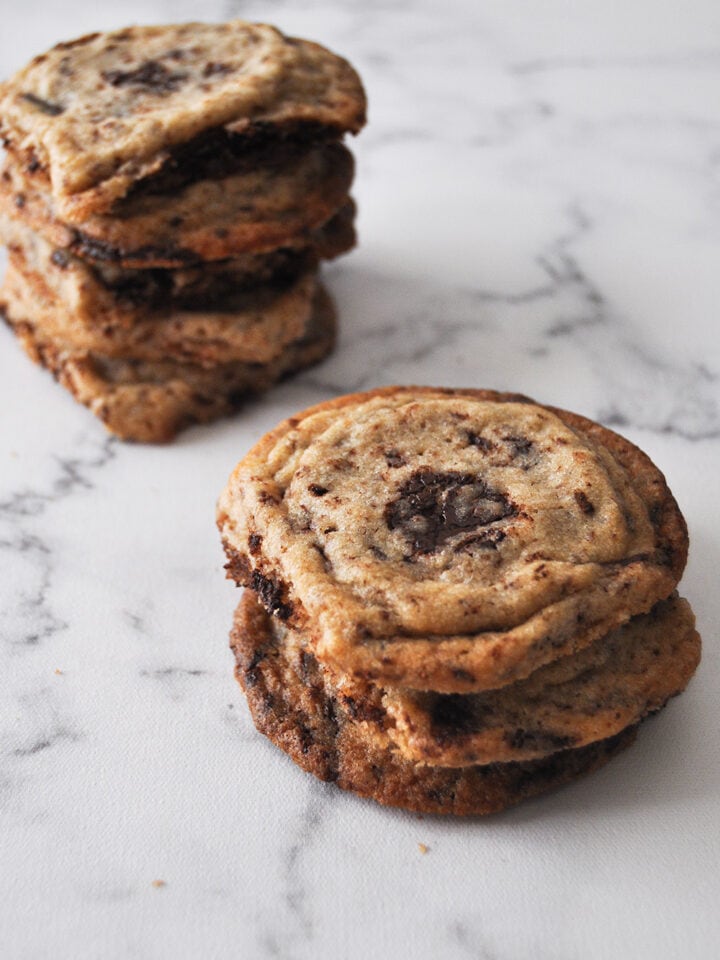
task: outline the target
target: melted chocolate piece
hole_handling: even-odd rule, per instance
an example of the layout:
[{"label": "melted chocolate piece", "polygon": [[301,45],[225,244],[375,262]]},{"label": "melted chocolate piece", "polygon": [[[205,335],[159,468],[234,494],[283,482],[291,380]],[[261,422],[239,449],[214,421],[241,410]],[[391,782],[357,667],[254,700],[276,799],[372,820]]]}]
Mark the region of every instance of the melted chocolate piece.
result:
[{"label": "melted chocolate piece", "polygon": [[30,92],[26,92],[21,95],[24,100],[36,107],[43,113],[49,116],[60,116],[66,108],[61,105],[44,99]]},{"label": "melted chocolate piece", "polygon": [[574,495],[575,499],[582,513],[588,516],[592,516],[595,512],[595,507],[582,490],[575,490]]},{"label": "melted chocolate piece", "polygon": [[287,125],[286,129],[256,121],[248,132],[236,133],[219,126],[205,131],[173,149],[169,158],[158,172],[135,183],[127,193],[127,201],[139,197],[173,194],[191,183],[206,179],[218,179],[260,168],[278,168],[297,161],[308,151],[338,135],[329,128],[316,123]]},{"label": "melted chocolate piece", "polygon": [[264,538],[260,534],[251,533],[248,538],[248,548],[251,555],[255,556],[259,553]]},{"label": "melted chocolate piece", "polygon": [[[424,468],[413,473],[400,489],[396,499],[388,503],[385,509],[385,521],[390,530],[399,530],[408,543],[414,556],[433,552],[454,536],[469,533],[508,517],[517,515],[517,508],[505,494],[493,488],[477,475],[456,472],[440,473]],[[503,538],[495,538],[495,545]],[[491,542],[493,538],[483,538]]]},{"label": "melted chocolate piece", "polygon": [[101,76],[114,87],[131,86],[139,86],[149,92],[161,95],[175,91],[188,77],[187,72],[172,72],[160,63],[156,61],[147,61],[133,71],[104,71]]},{"label": "melted chocolate piece", "polygon": [[496,447],[496,444],[492,441],[471,431],[469,431],[467,435],[469,445],[474,446],[485,452],[492,450]]},{"label": "melted chocolate piece", "polygon": [[445,743],[451,740],[477,731],[481,725],[481,717],[477,716],[472,704],[468,697],[460,694],[437,695],[432,704],[430,714],[432,733],[439,742]]},{"label": "melted chocolate piece", "polygon": [[282,620],[286,620],[291,616],[293,608],[291,603],[282,601],[283,587],[275,578],[265,576],[256,570],[252,572],[249,586],[257,593],[259,598],[269,613],[276,616]]},{"label": "melted chocolate piece", "polygon": [[296,251],[279,249],[266,256],[264,262],[253,272],[239,272],[230,260],[225,267],[219,260],[210,271],[190,264],[179,283],[177,270],[170,268],[119,268],[110,263],[108,267],[101,265],[95,272],[96,279],[118,299],[131,305],[149,308],[174,307],[191,310],[237,311],[247,307],[249,296],[255,305],[264,303],[263,297],[271,299],[288,288],[313,262],[313,254],[307,251]]},{"label": "melted chocolate piece", "polygon": [[147,261],[170,261],[190,265],[200,262],[200,257],[193,251],[176,247],[165,247],[147,246],[131,250],[126,250],[114,246],[104,241],[94,238],[75,230],[75,237],[71,248],[74,253],[82,259],[107,263],[118,263],[127,259],[140,262]]}]

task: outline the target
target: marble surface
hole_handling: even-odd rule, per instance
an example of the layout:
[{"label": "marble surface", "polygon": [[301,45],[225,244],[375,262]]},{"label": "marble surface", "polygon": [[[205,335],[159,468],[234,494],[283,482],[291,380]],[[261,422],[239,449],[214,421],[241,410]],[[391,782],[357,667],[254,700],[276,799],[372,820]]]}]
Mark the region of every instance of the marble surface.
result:
[{"label": "marble surface", "polygon": [[[664,960],[715,957],[720,936],[720,744],[718,712],[720,393],[720,6],[713,0],[533,2],[399,0],[250,2],[27,0],[3,7],[0,74],[8,74],[57,40],[125,23],[246,16],[325,43],[351,59],[365,78],[371,105],[369,126],[355,142],[361,247],[325,272],[343,315],[339,349],[326,364],[279,388],[232,420],[190,431],[169,449],[122,445],[25,358],[5,330],[0,335],[0,957],[10,958],[415,958]],[[340,392],[394,382],[483,386],[519,390],[606,422],[642,446],[664,470],[690,524],[691,555],[682,590],[694,604],[705,643],[703,664],[686,694],[645,727],[635,748],[589,779],[486,821],[449,821],[388,811],[316,782],[255,733],[235,682],[226,638],[237,593],[226,580],[213,518],[215,499],[234,464],[257,438],[290,412]]]}]

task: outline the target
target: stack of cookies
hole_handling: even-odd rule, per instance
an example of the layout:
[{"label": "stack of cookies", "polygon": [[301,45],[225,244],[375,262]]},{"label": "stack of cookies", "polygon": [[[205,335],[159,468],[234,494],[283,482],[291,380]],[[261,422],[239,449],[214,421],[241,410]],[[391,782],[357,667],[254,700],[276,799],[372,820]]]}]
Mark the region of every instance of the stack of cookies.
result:
[{"label": "stack of cookies", "polygon": [[357,133],[365,122],[365,99],[360,79],[348,63],[317,44],[284,36],[272,26],[237,22],[132,28],[62,43],[37,58],[0,87],[0,131],[8,155],[0,175],[0,235],[9,248],[9,265],[0,296],[0,309],[32,358],[46,367],[115,434],[135,441],[166,441],[187,423],[210,420],[233,409],[242,397],[322,358],[332,347],[335,328],[334,307],[318,279],[318,263],[350,249],[354,245],[353,158],[340,141],[346,132]]},{"label": "stack of cookies", "polygon": [[395,387],[339,398],[298,414],[264,437],[236,468],[219,502],[218,517],[230,577],[245,588],[230,640],[256,726],[305,769],[344,788],[387,804],[427,813],[487,814],[589,772],[633,741],[639,723],[684,689],[700,660],[700,643],[691,609],[675,592],[688,555],[686,525],[659,469],[634,445],[592,421],[518,396],[487,391]]}]

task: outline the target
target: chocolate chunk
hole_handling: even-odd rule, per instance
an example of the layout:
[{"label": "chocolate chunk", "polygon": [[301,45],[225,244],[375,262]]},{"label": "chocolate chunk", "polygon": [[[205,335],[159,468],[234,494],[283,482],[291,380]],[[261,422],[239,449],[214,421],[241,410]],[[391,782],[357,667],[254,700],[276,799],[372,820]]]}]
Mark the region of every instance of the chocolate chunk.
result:
[{"label": "chocolate chunk", "polygon": [[582,490],[576,490],[574,493],[574,497],[582,513],[591,517],[595,512],[595,507]]},{"label": "chocolate chunk", "polygon": [[190,265],[199,262],[200,258],[193,251],[176,247],[163,247],[147,246],[131,250],[126,250],[114,246],[104,241],[86,235],[76,229],[73,250],[81,258],[104,263],[118,263],[125,260],[130,260],[138,262],[149,261],[168,261]]},{"label": "chocolate chunk", "polygon": [[517,508],[505,494],[493,488],[477,475],[456,472],[440,473],[424,468],[413,473],[400,489],[396,499],[388,503],[385,509],[385,521],[390,530],[399,530],[411,548],[411,556],[431,553],[454,536],[468,533],[517,514]]},{"label": "chocolate chunk", "polygon": [[438,739],[445,741],[452,737],[470,733],[477,728],[471,703],[468,697],[460,694],[447,694],[445,695],[438,695],[432,704],[430,714],[433,735]]},{"label": "chocolate chunk", "polygon": [[318,497],[322,497],[328,492],[328,488],[322,486],[318,484],[312,483],[308,486],[309,492]]},{"label": "chocolate chunk", "polygon": [[539,458],[539,454],[532,440],[523,436],[510,435],[502,438],[509,449],[510,462],[515,464],[523,470],[527,471],[537,463]]},{"label": "chocolate chunk", "polygon": [[250,586],[258,595],[261,601],[269,613],[276,616],[282,620],[286,620],[292,615],[293,607],[291,603],[283,601],[282,597],[284,592],[283,585],[274,578],[266,576],[256,570],[251,574]]},{"label": "chocolate chunk", "polygon": [[156,61],[147,61],[133,71],[102,71],[102,77],[114,87],[131,86],[139,86],[152,93],[163,94],[174,92],[190,76],[185,72],[172,72],[160,63]]},{"label": "chocolate chunk", "polygon": [[250,534],[248,538],[248,547],[251,555],[255,556],[259,553],[263,540],[263,536],[256,534]]},{"label": "chocolate chunk", "polygon": [[329,695],[322,707],[322,712],[323,718],[330,730],[332,736],[336,736],[339,730],[339,722],[337,706],[337,701]]},{"label": "chocolate chunk", "polygon": [[274,169],[298,162],[306,153],[333,138],[333,131],[316,123],[297,124],[280,130],[256,121],[249,132],[234,133],[221,127],[206,130],[184,143],[171,148],[168,160],[157,173],[137,181],[129,191],[126,200],[141,197],[173,194],[189,184],[202,179],[217,179],[262,168]]},{"label": "chocolate chunk", "polygon": [[49,116],[58,116],[65,112],[65,107],[44,99],[30,92],[21,94],[22,99],[36,107],[43,113]]},{"label": "chocolate chunk", "polygon": [[492,450],[496,447],[496,444],[492,441],[471,431],[469,431],[467,435],[469,445],[474,446],[485,452]]}]

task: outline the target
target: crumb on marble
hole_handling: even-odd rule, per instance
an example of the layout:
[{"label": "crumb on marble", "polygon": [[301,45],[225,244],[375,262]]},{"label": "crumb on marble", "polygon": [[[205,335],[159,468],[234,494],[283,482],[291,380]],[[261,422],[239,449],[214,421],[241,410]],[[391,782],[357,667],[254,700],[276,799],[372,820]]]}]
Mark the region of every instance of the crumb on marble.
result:
[{"label": "crumb on marble", "polygon": [[166,881],[160,879],[156,879],[151,882],[152,887],[159,889],[166,887],[167,885]]},{"label": "crumb on marble", "polygon": [[429,849],[429,848],[426,844],[422,843],[418,843],[418,847],[419,851],[423,855],[428,853]]}]

